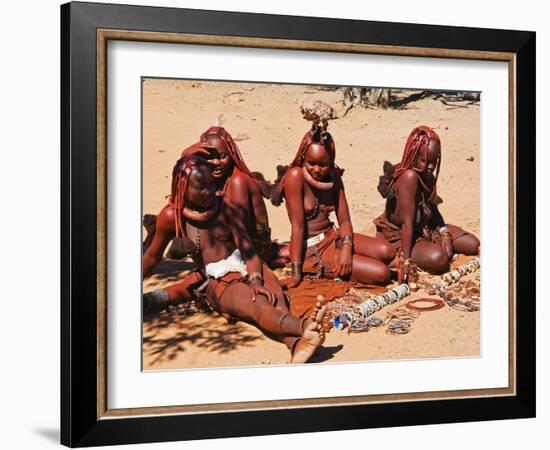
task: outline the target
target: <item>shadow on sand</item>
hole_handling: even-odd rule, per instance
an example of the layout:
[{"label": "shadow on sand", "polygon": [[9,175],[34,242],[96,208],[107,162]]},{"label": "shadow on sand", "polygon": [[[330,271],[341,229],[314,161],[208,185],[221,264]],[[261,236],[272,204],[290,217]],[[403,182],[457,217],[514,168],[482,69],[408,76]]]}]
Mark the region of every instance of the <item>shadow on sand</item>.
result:
[{"label": "shadow on sand", "polygon": [[329,360],[333,358],[336,353],[343,349],[343,344],[338,345],[329,347],[323,347],[319,348],[315,354],[311,358],[308,362],[311,363],[321,363]]},{"label": "shadow on sand", "polygon": [[[152,357],[150,364],[154,365],[161,362],[172,361],[185,352],[186,348],[192,347],[204,349],[206,351],[223,355],[243,347],[251,347],[262,336],[254,335],[251,329],[242,323],[228,324],[221,326],[218,321],[214,321],[205,313],[198,313],[191,316],[179,316],[173,313],[166,312],[150,318],[144,318],[144,331],[143,348],[145,353]],[[169,328],[169,336],[163,337],[163,331]]]}]

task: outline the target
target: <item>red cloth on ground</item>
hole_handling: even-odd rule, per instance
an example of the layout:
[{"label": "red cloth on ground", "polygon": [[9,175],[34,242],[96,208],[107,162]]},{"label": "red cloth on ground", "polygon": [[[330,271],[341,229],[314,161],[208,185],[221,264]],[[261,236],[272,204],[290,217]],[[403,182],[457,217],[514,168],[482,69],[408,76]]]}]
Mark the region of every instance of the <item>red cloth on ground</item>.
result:
[{"label": "red cloth on ground", "polygon": [[303,317],[313,310],[317,302],[318,295],[322,295],[327,303],[346,294],[352,287],[360,289],[367,289],[375,295],[385,292],[386,288],[378,286],[359,283],[351,281],[337,281],[324,278],[310,280],[303,280],[297,287],[289,289],[287,293],[290,300],[290,310],[293,315],[297,317]]}]

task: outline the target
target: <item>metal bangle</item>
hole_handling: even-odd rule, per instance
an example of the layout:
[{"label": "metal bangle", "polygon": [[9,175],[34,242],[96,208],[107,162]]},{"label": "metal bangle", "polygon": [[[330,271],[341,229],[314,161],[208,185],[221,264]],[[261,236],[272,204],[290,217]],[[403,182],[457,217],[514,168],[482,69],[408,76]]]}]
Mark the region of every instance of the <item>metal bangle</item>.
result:
[{"label": "metal bangle", "polygon": [[344,244],[348,243],[352,245],[353,245],[353,237],[349,235],[346,235],[342,237],[342,243]]},{"label": "metal bangle", "polygon": [[294,275],[298,275],[302,273],[303,262],[292,262],[291,265],[292,274]]},{"label": "metal bangle", "polygon": [[252,283],[255,279],[259,279],[262,283],[263,282],[263,278],[261,274],[259,272],[255,272],[249,276],[249,281]]}]

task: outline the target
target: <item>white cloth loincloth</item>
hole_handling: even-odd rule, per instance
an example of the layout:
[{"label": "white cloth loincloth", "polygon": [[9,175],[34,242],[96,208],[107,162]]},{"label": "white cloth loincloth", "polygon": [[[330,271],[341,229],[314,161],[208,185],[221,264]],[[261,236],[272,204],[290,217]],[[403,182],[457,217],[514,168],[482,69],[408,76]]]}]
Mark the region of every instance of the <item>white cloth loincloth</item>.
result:
[{"label": "white cloth loincloth", "polygon": [[326,235],[325,233],[321,233],[319,234],[306,240],[306,247],[308,248],[318,244],[319,243],[323,241]]},{"label": "white cloth loincloth", "polygon": [[216,262],[207,264],[205,267],[205,271],[207,276],[217,279],[222,277],[228,273],[233,272],[237,272],[244,276],[248,276],[248,273],[241,254],[239,249],[235,249],[231,255],[226,258]]}]

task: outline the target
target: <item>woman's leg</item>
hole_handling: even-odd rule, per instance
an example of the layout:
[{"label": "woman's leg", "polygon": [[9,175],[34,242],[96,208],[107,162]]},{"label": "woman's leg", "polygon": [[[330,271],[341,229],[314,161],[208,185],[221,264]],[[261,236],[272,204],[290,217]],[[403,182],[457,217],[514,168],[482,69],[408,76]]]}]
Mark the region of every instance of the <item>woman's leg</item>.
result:
[{"label": "woman's leg", "polygon": [[[274,308],[285,314],[289,314],[290,313],[285,296],[279,281],[270,269],[262,265],[262,272],[264,279],[264,286],[276,295],[277,301]],[[297,337],[285,335],[286,334],[277,334],[276,337],[288,347],[292,351],[298,339]]]},{"label": "woman's leg", "polygon": [[390,264],[395,257],[396,253],[395,246],[382,238],[377,237],[375,238],[357,233],[353,233],[354,247],[354,254],[365,256],[381,261],[386,264]]},{"label": "woman's leg", "polygon": [[205,280],[204,276],[199,272],[195,271],[185,276],[183,280],[175,284],[169,286],[165,288],[165,290],[169,296],[171,303],[176,304],[185,302],[191,300],[193,296],[193,290],[198,288]]},{"label": "woman's leg", "polygon": [[302,333],[300,320],[280,309],[275,308],[264,295],[257,295],[255,301],[252,301],[250,287],[244,283],[234,283],[229,286],[217,300],[218,305],[221,312],[245,321],[256,323],[259,327],[268,332],[275,335],[284,334],[295,336],[301,336]]},{"label": "woman's leg", "polygon": [[[388,266],[382,262],[373,258],[354,253],[352,257],[352,268],[351,279],[362,283],[384,285],[388,284],[390,280],[390,271]],[[334,254],[334,258],[332,263],[336,268],[340,257],[340,249],[337,249]]]},{"label": "woman's leg", "polygon": [[440,245],[432,242],[422,240],[415,243],[412,250],[411,257],[421,269],[432,274],[441,274],[446,272],[449,270],[450,264],[447,256]]},{"label": "woman's leg", "polygon": [[204,278],[200,272],[193,271],[189,274],[181,281],[175,284],[162,289],[157,289],[151,292],[143,294],[142,300],[144,313],[148,314],[161,311],[165,309],[170,305],[175,305],[192,300],[193,296],[193,291],[199,287],[204,282]]},{"label": "woman's leg", "polygon": [[275,307],[285,313],[289,312],[288,306],[286,300],[282,287],[278,279],[272,271],[266,266],[262,264],[262,273],[264,280],[264,286],[269,290],[274,293],[277,298],[277,302]]},{"label": "woman's leg", "polygon": [[477,237],[469,233],[456,239],[452,243],[454,252],[470,256],[479,255],[480,242]]},{"label": "woman's leg", "polygon": [[326,307],[316,309],[310,321],[303,327],[303,321],[295,317],[283,308],[274,307],[264,295],[257,295],[256,300],[252,302],[250,288],[246,283],[234,283],[228,287],[217,301],[221,312],[248,322],[254,322],[264,331],[278,336],[288,344],[292,343],[290,347],[292,352],[291,363],[304,363],[314,354],[316,350],[324,342],[324,334],[321,329],[322,319],[326,311]]}]

